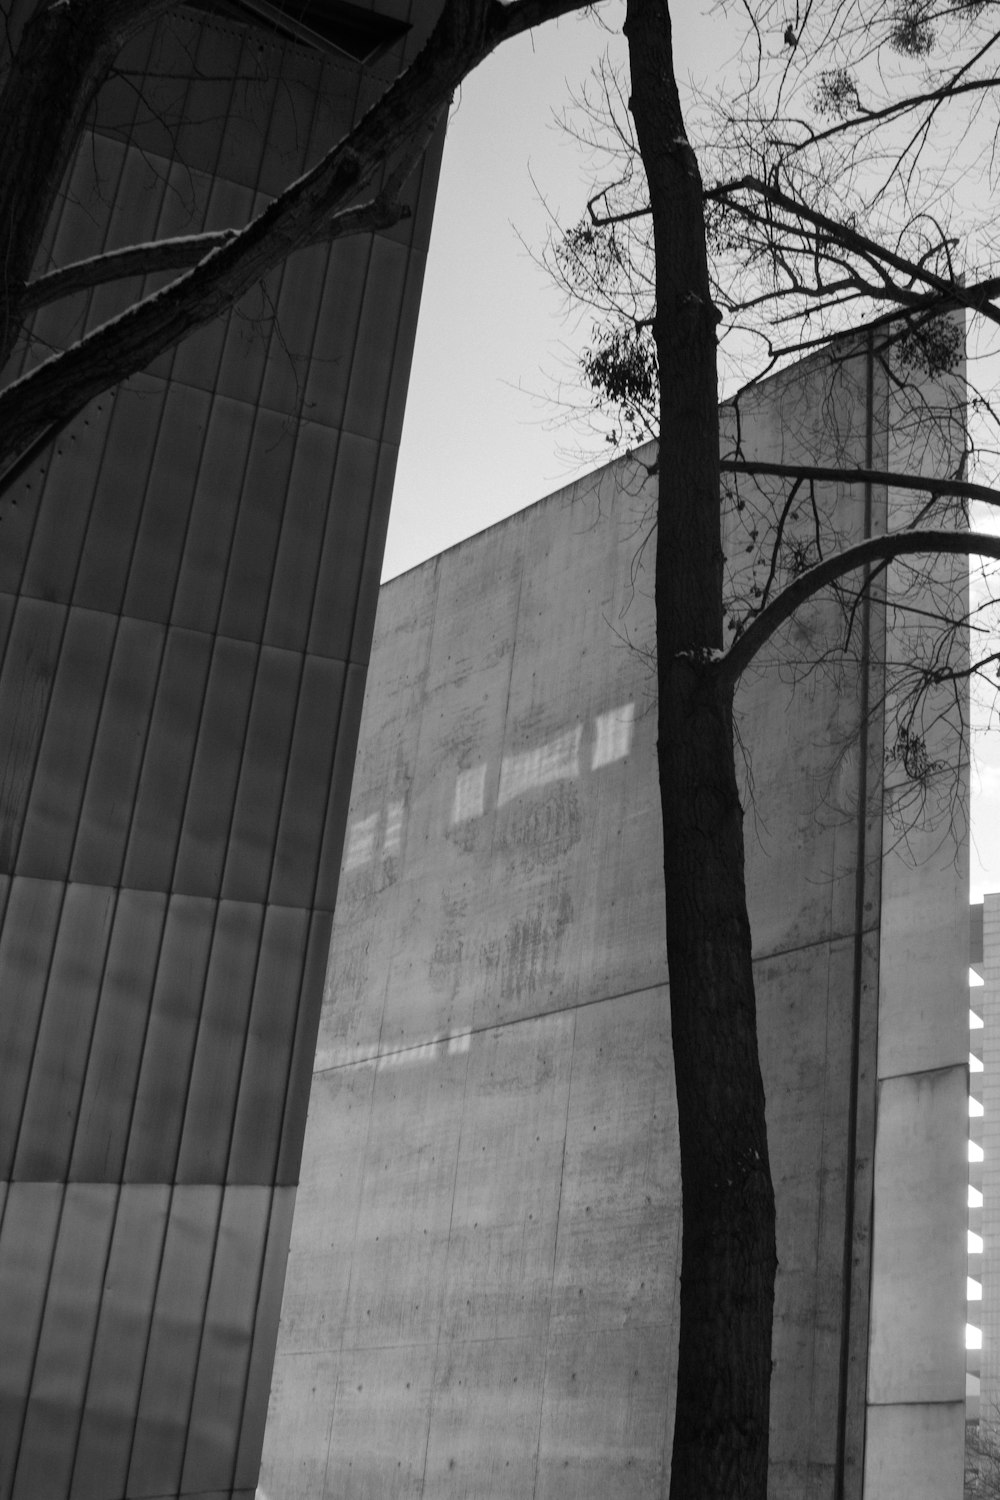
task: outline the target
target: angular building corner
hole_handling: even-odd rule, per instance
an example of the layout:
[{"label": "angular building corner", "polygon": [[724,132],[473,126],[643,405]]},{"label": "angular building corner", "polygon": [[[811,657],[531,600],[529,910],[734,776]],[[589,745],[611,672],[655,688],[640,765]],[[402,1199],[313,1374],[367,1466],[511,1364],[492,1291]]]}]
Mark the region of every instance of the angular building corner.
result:
[{"label": "angular building corner", "polygon": [[[676,1339],[680,1197],[663,918],[649,533],[654,509],[641,462],[620,461],[386,584],[381,594],[291,1243],[261,1479],[267,1500],[444,1499],[647,1500],[667,1494]],[[921,576],[904,567],[874,575],[860,607],[831,594],[805,607],[739,688],[749,886],[778,1231],[770,1492],[774,1500],[959,1500],[963,1466],[968,929],[965,736],[938,696],[919,729],[928,760],[949,767],[938,788],[910,774],[896,710],[907,663],[919,659],[925,590],[965,601],[966,565],[943,559]],[[950,473],[964,440],[961,416],[930,423],[931,388],[912,411],[861,342],[853,359],[836,349],[747,390],[739,403],[744,458]],[[845,543],[906,522],[919,499],[873,486],[818,483],[788,524],[789,567],[818,524]],[[751,530],[775,522],[775,481],[753,482],[730,511],[728,555],[752,569]],[[734,591],[758,585],[735,570]],[[738,418],[722,411],[727,443]]]},{"label": "angular building corner", "polygon": [[[305,1113],[394,467],[439,159],[440,140],[412,184],[414,216],[397,230],[301,251],[229,313],[88,407],[21,479],[4,519],[0,570],[0,923],[0,1496],[28,1500],[122,1500],[122,1496],[254,1495]],[[76,156],[47,248],[53,265],[140,240],[238,224],[339,136],[414,53],[430,19],[423,4],[314,5],[290,20],[263,4],[178,8],[128,48]],[[38,319],[26,361],[120,311],[113,289],[66,300]]]}]

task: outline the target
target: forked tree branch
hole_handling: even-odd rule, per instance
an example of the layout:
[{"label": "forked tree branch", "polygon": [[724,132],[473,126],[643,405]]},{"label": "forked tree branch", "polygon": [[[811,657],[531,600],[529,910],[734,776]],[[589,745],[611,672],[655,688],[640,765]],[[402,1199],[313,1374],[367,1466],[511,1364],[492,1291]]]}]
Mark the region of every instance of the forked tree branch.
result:
[{"label": "forked tree branch", "polygon": [[791,215],[803,219],[831,237],[831,241],[841,248],[885,264],[915,282],[921,282],[938,297],[975,311],[1000,324],[1000,311],[992,305],[991,298],[997,289],[997,280],[993,278],[967,290],[953,280],[938,276],[924,266],[899,254],[793,198],[755,176],[749,175],[728,183],[717,185],[705,193],[706,200],[723,201],[738,191],[751,192]]},{"label": "forked tree branch", "polygon": [[236,229],[183,236],[130,246],[66,265],[33,280],[13,303],[12,310],[19,319],[26,318],[42,307],[72,294],[117,280],[187,268],[201,260],[208,252],[227,243],[234,237]]},{"label": "forked tree branch", "polygon": [[[18,312],[25,317],[42,307],[76,292],[126,278],[186,269],[199,262],[212,251],[230,243],[240,231],[234,228],[129,246],[62,267],[30,283],[18,303]],[[375,198],[337,215],[336,230],[338,237],[355,233],[367,233],[388,228],[411,215],[409,206],[395,200],[394,189],[404,184],[393,181]],[[319,241],[330,237],[328,225],[320,224],[312,239]]]},{"label": "forked tree branch", "polygon": [[914,111],[925,105],[936,106],[966,94],[991,91],[1000,86],[1000,80],[995,76],[962,81],[965,74],[992,49],[999,37],[994,33],[983,47],[963,64],[951,77],[934,89],[921,93],[916,93],[873,110],[862,108],[858,112],[819,131],[808,131],[804,139],[788,143],[787,150],[797,153],[851,130],[862,130]]}]

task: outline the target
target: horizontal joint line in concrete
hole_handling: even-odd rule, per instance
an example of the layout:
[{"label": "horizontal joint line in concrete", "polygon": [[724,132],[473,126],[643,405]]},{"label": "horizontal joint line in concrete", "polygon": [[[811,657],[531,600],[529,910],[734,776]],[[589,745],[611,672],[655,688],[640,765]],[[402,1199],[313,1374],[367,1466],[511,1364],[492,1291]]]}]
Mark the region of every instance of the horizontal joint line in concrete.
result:
[{"label": "horizontal joint line in concrete", "polygon": [[391,1050],[375,1053],[370,1056],[328,1065],[315,1070],[314,1076],[339,1070],[379,1062],[391,1057],[402,1057],[409,1053],[416,1053],[429,1046],[446,1046],[451,1041],[485,1035],[513,1027],[567,1014],[597,1005],[634,998],[660,989],[667,990],[668,986],[665,978],[661,983],[640,987],[630,991],[603,995],[546,1010],[457,1031],[451,1036],[445,1034]]},{"label": "horizontal joint line in concrete", "polygon": [[877,936],[880,930],[878,922],[865,926],[858,935],[853,928],[840,932],[834,932],[801,944],[779,947],[760,952],[754,950],[752,957],[753,963],[758,963],[843,942],[853,942],[856,937]]},{"label": "horizontal joint line in concrete", "polygon": [[878,1083],[890,1082],[894,1079],[909,1079],[934,1074],[942,1074],[952,1070],[968,1071],[967,1058],[960,1061],[948,1062],[931,1067],[919,1068],[878,1076]]}]

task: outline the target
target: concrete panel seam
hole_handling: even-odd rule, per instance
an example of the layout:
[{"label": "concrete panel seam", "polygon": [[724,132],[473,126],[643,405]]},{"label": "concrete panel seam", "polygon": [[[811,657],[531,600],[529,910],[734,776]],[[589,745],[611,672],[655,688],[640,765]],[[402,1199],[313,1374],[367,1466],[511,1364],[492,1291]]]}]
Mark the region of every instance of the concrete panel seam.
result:
[{"label": "concrete panel seam", "polygon": [[943,1076],[953,1071],[960,1071],[968,1075],[969,1069],[967,1060],[957,1060],[938,1066],[911,1070],[904,1072],[880,1075],[878,1081],[879,1085],[898,1079],[914,1079],[929,1076]]}]

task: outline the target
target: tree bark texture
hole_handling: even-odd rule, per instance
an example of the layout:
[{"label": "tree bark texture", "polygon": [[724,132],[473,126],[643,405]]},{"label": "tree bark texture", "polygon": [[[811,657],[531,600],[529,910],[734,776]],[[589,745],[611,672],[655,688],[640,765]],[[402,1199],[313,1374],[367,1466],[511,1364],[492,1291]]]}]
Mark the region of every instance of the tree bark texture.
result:
[{"label": "tree bark texture", "polygon": [[769,1167],[745,888],[742,817],[735,772],[731,688],[713,668],[724,641],[715,315],[708,281],[700,174],[684,130],[673,68],[670,18],[666,0],[629,0],[626,28],[631,57],[631,106],[649,185],[656,256],[656,338],[660,377],[659,505],[656,572],[659,727],[658,754],[663,823],[668,965],[681,1156],[683,1227],[678,1378],[670,1489],[671,1500],[762,1500],[766,1497],[772,1324],[776,1264],[774,1199]]}]

